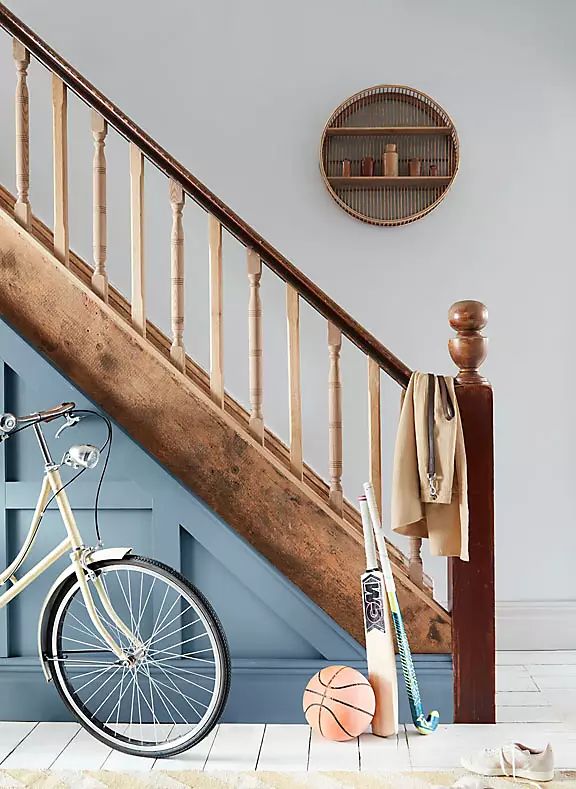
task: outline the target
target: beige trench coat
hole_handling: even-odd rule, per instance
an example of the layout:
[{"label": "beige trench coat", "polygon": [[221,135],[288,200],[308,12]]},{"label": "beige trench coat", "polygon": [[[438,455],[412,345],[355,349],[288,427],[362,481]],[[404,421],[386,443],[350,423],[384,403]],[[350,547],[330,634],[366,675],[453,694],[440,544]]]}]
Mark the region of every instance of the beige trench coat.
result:
[{"label": "beige trench coat", "polygon": [[427,474],[428,452],[428,374],[414,372],[403,399],[394,453],[391,524],[393,530],[403,535],[429,538],[431,555],[456,556],[468,561],[468,520],[467,469],[463,431],[452,378],[445,376],[447,387],[456,413],[452,420],[445,419],[437,377],[435,383],[435,426],[434,433],[438,498],[432,501]]}]

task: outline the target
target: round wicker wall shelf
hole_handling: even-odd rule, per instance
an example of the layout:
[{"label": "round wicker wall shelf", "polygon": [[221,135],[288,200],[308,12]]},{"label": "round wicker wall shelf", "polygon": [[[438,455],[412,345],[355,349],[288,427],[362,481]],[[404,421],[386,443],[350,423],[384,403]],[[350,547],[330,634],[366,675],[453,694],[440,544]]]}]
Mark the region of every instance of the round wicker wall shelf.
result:
[{"label": "round wicker wall shelf", "polygon": [[459,162],[459,143],[454,125],[447,113],[427,95],[409,87],[393,85],[380,85],[361,91],[348,99],[336,109],[325,126],[321,141],[320,168],[327,188],[335,201],[348,213],[361,220],[375,225],[396,226],[407,224],[425,216],[443,200],[457,173]]}]

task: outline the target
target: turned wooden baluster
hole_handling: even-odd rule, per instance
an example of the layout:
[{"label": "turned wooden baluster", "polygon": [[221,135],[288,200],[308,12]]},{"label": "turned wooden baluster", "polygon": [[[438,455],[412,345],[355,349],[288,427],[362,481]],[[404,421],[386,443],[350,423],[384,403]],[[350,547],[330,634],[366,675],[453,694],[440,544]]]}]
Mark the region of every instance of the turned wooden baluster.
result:
[{"label": "turned wooden baluster", "polygon": [[287,325],[288,335],[288,365],[289,387],[289,414],[290,436],[290,463],[292,471],[299,479],[303,479],[302,415],[301,396],[300,359],[299,310],[299,293],[291,286],[287,284],[286,297]]},{"label": "turned wooden baluster", "polygon": [[184,328],[184,236],[182,215],[185,198],[182,186],[170,179],[169,190],[172,213],[171,252],[171,317],[172,339],[170,354],[176,366],[184,373],[186,365],[186,357],[183,340]]},{"label": "turned wooden baluster", "polygon": [[93,248],[94,270],[92,277],[92,288],[104,301],[108,303],[108,278],[106,270],[107,242],[106,173],[105,140],[107,133],[107,124],[100,114],[93,110],[91,120],[91,127],[94,145],[93,168]]},{"label": "turned wooden baluster", "polygon": [[449,590],[451,597],[454,680],[454,722],[459,723],[493,723],[495,719],[495,604],[494,581],[494,510],[493,487],[493,395],[491,386],[478,370],[486,357],[488,340],[480,333],[487,323],[487,308],[478,301],[462,301],[453,305],[449,312],[449,323],[458,335],[449,341],[450,354],[458,369],[456,392],[466,447],[469,515],[469,563],[456,558],[449,560]]},{"label": "turned wooden baluster", "polygon": [[342,472],[342,392],[340,368],[340,358],[342,339],[341,330],[329,321],[328,326],[329,372],[328,378],[329,412],[329,500],[332,507],[338,514],[342,514],[343,505]]},{"label": "turned wooden baluster", "polygon": [[223,354],[223,322],[222,318],[223,306],[222,257],[222,225],[214,216],[209,215],[209,259],[210,281],[210,387],[213,400],[222,408],[224,403]]},{"label": "turned wooden baluster", "polygon": [[368,356],[368,388],[369,450],[369,478],[374,490],[379,512],[382,518],[382,471],[381,448],[381,414],[380,391],[380,368],[377,362]]},{"label": "turned wooden baluster", "polygon": [[68,157],[67,134],[67,88],[59,77],[52,74],[53,130],[53,160],[54,182],[54,254],[65,266],[69,265],[68,195]]},{"label": "turned wooden baluster", "polygon": [[421,556],[422,538],[416,537],[409,537],[409,565],[408,570],[409,578],[420,587],[423,587],[423,565]]},{"label": "turned wooden baluster", "polygon": [[247,249],[247,268],[250,291],[248,312],[249,324],[249,386],[250,412],[249,427],[254,437],[262,444],[264,439],[264,427],[262,406],[263,396],[263,379],[262,307],[260,295],[260,283],[262,271],[262,265],[260,257],[253,249]]},{"label": "turned wooden baluster", "polygon": [[144,238],[144,156],[135,144],[130,143],[130,180],[131,202],[131,320],[134,327],[142,336],[146,336],[145,291]]},{"label": "turned wooden baluster", "polygon": [[18,39],[13,39],[13,55],[17,72],[17,81],[15,95],[16,162],[16,183],[17,197],[14,209],[16,219],[26,228],[30,228],[31,212],[29,200],[29,96],[27,84],[27,71],[30,61],[30,54]]}]

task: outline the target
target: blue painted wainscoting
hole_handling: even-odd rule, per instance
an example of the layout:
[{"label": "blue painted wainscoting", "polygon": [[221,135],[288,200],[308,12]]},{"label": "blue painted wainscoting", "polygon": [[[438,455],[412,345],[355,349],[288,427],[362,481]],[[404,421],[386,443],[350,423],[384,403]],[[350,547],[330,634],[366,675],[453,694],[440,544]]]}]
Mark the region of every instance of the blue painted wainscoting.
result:
[{"label": "blue painted wainscoting", "polygon": [[[211,510],[150,457],[147,452],[117,426],[108,473],[102,490],[100,523],[105,546],[131,545],[137,553],[154,557],[178,569],[203,591],[215,608],[227,632],[233,660],[232,689],[223,720],[231,722],[302,722],[301,693],[309,677],[325,665],[344,663],[366,671],[364,649]],[[66,720],[70,717],[54,689],[44,681],[36,651],[37,620],[41,603],[55,576],[66,562],[65,558],[0,612],[0,718],[22,720]],[[73,399],[80,408],[95,406],[4,322],[0,321],[0,412],[27,413]],[[26,431],[0,446],[0,563],[4,566],[16,553],[25,535],[36,502],[43,468],[33,433]],[[422,695],[428,708],[439,708],[444,723],[452,720],[452,667],[450,655],[420,655],[415,658]],[[93,502],[99,470],[85,473],[68,491],[84,538],[94,544]],[[55,458],[61,457],[69,444],[84,441],[102,444],[105,428],[95,419],[86,421],[57,441],[52,439],[56,427],[46,427]],[[28,567],[61,539],[63,526],[55,509],[50,508],[44,519]],[[401,720],[409,721],[408,704],[401,688]]]}]

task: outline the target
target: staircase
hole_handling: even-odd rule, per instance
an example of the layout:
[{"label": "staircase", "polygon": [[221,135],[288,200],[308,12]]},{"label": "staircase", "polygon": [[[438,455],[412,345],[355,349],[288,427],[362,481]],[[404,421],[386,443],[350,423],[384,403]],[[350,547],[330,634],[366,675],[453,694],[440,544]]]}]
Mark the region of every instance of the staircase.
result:
[{"label": "staircase", "polygon": [[[123,428],[358,641],[364,639],[358,587],[364,561],[359,514],[343,495],[341,348],[344,336],[366,356],[370,475],[382,508],[380,382],[382,371],[404,388],[412,371],[240,218],[7,9],[0,4],[0,25],[12,36],[16,78],[16,196],[0,187],[0,308],[4,317],[76,385],[106,410]],[[477,372],[485,342],[480,333],[484,317],[473,302],[464,302],[453,314],[452,326],[459,332],[450,350],[462,373],[459,393],[471,470],[476,465],[476,443],[481,447],[478,478],[470,481],[471,530],[477,528],[478,561],[464,568],[457,559],[452,568],[453,616],[433,600],[431,582],[422,571],[419,540],[411,540],[409,561],[396,547],[389,546],[401,604],[412,649],[423,653],[448,653],[455,642],[456,719],[478,720],[493,717],[493,589],[493,555],[484,549],[492,540],[491,439],[487,457],[485,430],[491,430],[491,390]],[[325,481],[305,462],[303,454],[299,306],[304,299],[326,322],[328,360],[329,479]],[[222,333],[222,229],[232,234],[246,249],[246,285],[249,295],[249,410],[245,409],[225,392]],[[285,283],[289,370],[290,443],[288,447],[265,426],[262,395],[263,343],[261,280],[263,264]],[[144,262],[144,168],[152,166],[167,176],[167,197],[172,211],[171,260],[171,337],[167,337],[147,319]],[[184,245],[183,214],[187,197],[205,209],[209,232],[210,324],[210,368],[206,371],[189,356],[184,346]],[[93,143],[93,264],[79,258],[69,247],[67,151],[67,105],[72,93],[91,107]],[[52,73],[54,222],[51,230],[33,214],[29,196],[29,105],[27,76],[31,56]],[[108,279],[106,224],[106,141],[110,131],[124,137],[129,147],[131,228],[131,298],[128,302]],[[467,691],[461,676],[466,665],[467,677],[489,675]],[[473,610],[485,626],[480,637],[469,625]],[[468,441],[468,428],[475,431],[474,445]]]}]

